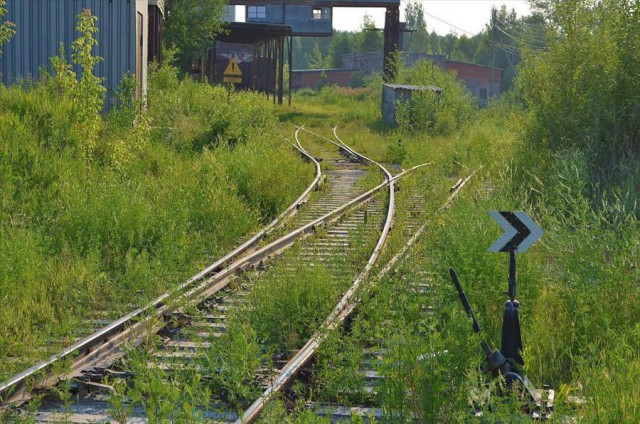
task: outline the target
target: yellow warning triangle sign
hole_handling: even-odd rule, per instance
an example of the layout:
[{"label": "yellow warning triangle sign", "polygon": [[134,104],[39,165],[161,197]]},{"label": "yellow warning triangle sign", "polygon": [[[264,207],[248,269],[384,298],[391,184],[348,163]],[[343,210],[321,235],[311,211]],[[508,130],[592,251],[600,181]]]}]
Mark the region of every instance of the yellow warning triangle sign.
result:
[{"label": "yellow warning triangle sign", "polygon": [[242,74],[241,70],[238,64],[234,58],[230,58],[229,62],[224,71],[223,78],[225,82],[241,82]]}]

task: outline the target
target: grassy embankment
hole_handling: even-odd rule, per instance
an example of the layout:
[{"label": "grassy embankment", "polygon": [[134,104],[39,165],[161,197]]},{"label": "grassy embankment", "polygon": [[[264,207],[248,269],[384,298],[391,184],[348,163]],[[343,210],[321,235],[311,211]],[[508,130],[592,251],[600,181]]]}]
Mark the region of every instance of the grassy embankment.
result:
[{"label": "grassy embankment", "polygon": [[[296,112],[287,116],[302,123],[321,118],[338,129],[348,143],[378,160],[401,162],[406,166],[426,161],[433,163],[426,169],[426,178],[418,183],[428,199],[426,219],[428,230],[399,271],[382,281],[372,298],[367,300],[347,336],[338,336],[322,350],[319,387],[311,394],[300,390],[300,399],[363,402],[367,398],[356,390],[364,384],[357,371],[364,346],[387,349],[387,360],[378,367],[386,377],[377,394],[391,422],[413,416],[428,422],[464,420],[469,410],[468,396],[480,378],[477,368],[482,359],[477,337],[473,336],[448,274],[448,267],[455,266],[484,330],[481,337],[499,349],[508,270],[508,255],[485,251],[501,234],[499,226],[485,213],[489,210],[526,210],[545,232],[541,240],[524,254],[518,255],[518,287],[526,373],[536,385],[549,384],[556,390],[556,416],[572,415],[590,422],[630,422],[638,420],[638,384],[635,380],[640,362],[637,351],[639,313],[636,305],[640,292],[637,259],[640,235],[634,209],[629,207],[629,193],[611,190],[603,197],[601,187],[593,187],[582,155],[552,152],[528,141],[536,120],[517,103],[506,101],[474,115],[458,128],[440,132],[432,130],[383,130],[378,115],[379,91],[328,89],[319,94],[306,93],[296,99]],[[446,196],[447,183],[468,174],[480,165],[485,166],[447,213],[436,210]],[[512,419],[516,406],[496,402],[489,419]],[[410,288],[418,281],[431,283],[434,289],[425,295],[416,295]],[[586,405],[575,410],[564,404],[569,394],[587,399]],[[276,406],[267,422],[284,419]],[[305,412],[295,420],[305,422],[312,420]],[[433,306],[435,313],[428,313],[424,306]],[[427,356],[447,350],[447,354]]]},{"label": "grassy embankment", "polygon": [[140,113],[123,93],[123,107],[103,116],[81,110],[86,104],[78,93],[81,86],[74,75],[63,72],[37,82],[0,89],[0,186],[3,193],[0,209],[0,345],[0,380],[27,365],[23,361],[11,362],[11,358],[27,357],[32,362],[70,343],[85,318],[115,317],[144,303],[198,271],[276,215],[302,192],[312,177],[313,169],[302,161],[280,134],[271,103],[253,93],[234,93],[229,104],[226,89],[178,79],[174,68],[166,67],[151,75],[147,110]]}]

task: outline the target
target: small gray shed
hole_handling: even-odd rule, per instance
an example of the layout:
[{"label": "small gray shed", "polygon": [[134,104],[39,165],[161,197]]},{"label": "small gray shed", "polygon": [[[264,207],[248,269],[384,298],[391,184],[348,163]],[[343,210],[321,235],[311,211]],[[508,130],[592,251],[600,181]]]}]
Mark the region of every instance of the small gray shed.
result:
[{"label": "small gray shed", "polygon": [[108,96],[116,90],[123,77],[128,73],[135,74],[139,89],[138,95],[146,95],[147,74],[148,24],[149,0],[7,0],[8,13],[5,18],[15,23],[16,35],[3,46],[3,54],[0,58],[0,81],[6,85],[30,78],[39,79],[41,68],[50,67],[50,58],[57,55],[61,44],[63,44],[69,60],[72,51],[71,45],[78,35],[76,31],[76,17],[85,9],[90,9],[93,15],[98,17],[97,24],[99,31],[96,35],[98,43],[93,52],[105,60],[97,65],[95,71],[97,75],[104,78]]},{"label": "small gray shed", "polygon": [[413,85],[391,84],[385,83],[383,85],[382,102],[382,115],[383,119],[386,124],[394,127],[397,126],[396,116],[397,112],[396,110],[399,103],[411,102],[412,97],[414,92],[428,90],[440,95],[443,89],[435,86],[419,86]]}]

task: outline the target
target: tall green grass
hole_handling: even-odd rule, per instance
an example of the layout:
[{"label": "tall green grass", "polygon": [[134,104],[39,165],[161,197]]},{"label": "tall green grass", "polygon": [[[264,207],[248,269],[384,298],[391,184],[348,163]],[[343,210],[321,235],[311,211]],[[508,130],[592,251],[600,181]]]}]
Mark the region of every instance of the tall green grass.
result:
[{"label": "tall green grass", "polygon": [[[424,189],[435,201],[427,206],[427,231],[400,270],[379,285],[374,298],[365,301],[361,312],[347,334],[333,337],[320,356],[320,383],[310,395],[312,399],[367,403],[355,390],[363,385],[356,373],[364,346],[387,350],[379,371],[386,376],[375,401],[384,408],[390,423],[418,417],[421,422],[457,422],[469,418],[468,398],[485,378],[477,371],[483,355],[466,319],[446,269],[455,266],[484,331],[480,336],[499,349],[505,296],[508,280],[508,255],[487,252],[487,248],[501,235],[501,228],[487,215],[488,210],[525,210],[544,229],[544,236],[526,253],[518,255],[518,294],[524,346],[525,372],[536,385],[548,384],[556,390],[556,418],[572,416],[587,422],[636,422],[638,384],[631,376],[637,372],[638,316],[638,284],[637,253],[640,240],[635,208],[630,208],[626,191],[617,190],[593,200],[599,188],[591,185],[585,156],[578,152],[551,153],[534,149],[522,143],[524,116],[521,109],[508,100],[481,112],[466,126],[446,136],[403,134],[404,164],[431,160]],[[445,199],[446,182],[466,175],[481,165],[485,166],[446,213],[437,211],[438,198]],[[521,416],[517,406],[508,402],[485,410],[486,420],[511,421]],[[375,159],[384,158],[384,150],[357,136],[354,144],[370,148]],[[410,287],[417,282],[428,282],[434,287],[428,295],[413,295]],[[565,404],[571,395],[588,400],[584,406],[575,408]],[[445,351],[449,353],[421,360],[423,354]],[[435,307],[432,315],[420,308],[426,305]]]},{"label": "tall green grass", "polygon": [[[90,161],[86,158],[81,128],[84,121],[74,113],[74,100],[59,89],[54,76],[24,86],[0,87],[0,184],[3,194],[0,204],[0,300],[0,357],[22,356],[27,352],[41,357],[71,341],[79,320],[101,310],[112,317],[143,303],[191,275],[272,218],[304,190],[313,172],[280,136],[272,104],[253,93],[233,93],[228,103],[226,89],[178,79],[174,68],[167,66],[150,77],[149,110],[137,114],[132,103],[97,118],[97,134]],[[22,366],[3,361],[0,373],[2,378]],[[41,352],[29,346],[44,346]]]}]

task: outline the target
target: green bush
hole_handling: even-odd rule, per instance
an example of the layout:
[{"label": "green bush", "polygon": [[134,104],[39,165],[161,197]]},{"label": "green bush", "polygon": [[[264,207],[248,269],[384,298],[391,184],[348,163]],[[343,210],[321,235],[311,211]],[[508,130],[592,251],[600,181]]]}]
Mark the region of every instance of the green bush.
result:
[{"label": "green bush", "polygon": [[[9,21],[5,21],[0,24],[0,47],[11,39],[15,33],[15,24]],[[0,0],[0,19],[5,15],[7,11],[6,6],[6,0]],[[2,50],[0,50],[0,56],[2,56]]]},{"label": "green bush", "polygon": [[607,187],[620,186],[633,193],[633,200],[638,194],[638,171],[637,162],[640,151],[640,77],[637,70],[640,65],[640,11],[635,1],[614,1],[594,2],[581,0],[569,1],[552,0],[547,2],[548,17],[552,24],[547,36],[550,45],[547,50],[527,52],[517,83],[518,92],[528,108],[529,116],[526,134],[528,141],[543,150],[562,151],[568,149],[579,149],[586,152],[591,180]]},{"label": "green bush", "polygon": [[443,90],[440,95],[430,90],[418,91],[414,93],[411,100],[399,104],[396,118],[399,128],[404,131],[410,131],[427,132],[434,135],[446,135],[461,128],[474,117],[477,109],[470,95],[462,83],[457,80],[454,74],[446,73],[441,70],[431,61],[425,60],[419,62],[412,68],[400,67],[397,79],[398,83],[421,86],[436,86]]},{"label": "green bush", "polygon": [[[278,134],[277,121],[271,103],[255,93],[233,93],[228,103],[226,89],[177,79],[175,67],[158,68],[150,78],[148,110],[138,109],[123,89],[121,105],[104,116],[93,106],[78,114],[84,97],[73,95],[82,85],[59,58],[56,74],[22,86],[0,87],[0,227],[0,269],[0,324],[0,357],[23,355],[28,349],[43,357],[73,338],[83,317],[104,313],[114,316],[140,305],[181,281],[236,245],[241,238],[275,216],[305,189],[314,172]],[[0,380],[21,367],[20,363],[2,361]],[[91,146],[86,144],[91,131]]]}]

